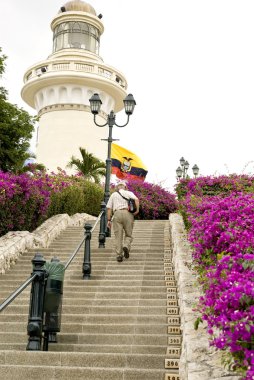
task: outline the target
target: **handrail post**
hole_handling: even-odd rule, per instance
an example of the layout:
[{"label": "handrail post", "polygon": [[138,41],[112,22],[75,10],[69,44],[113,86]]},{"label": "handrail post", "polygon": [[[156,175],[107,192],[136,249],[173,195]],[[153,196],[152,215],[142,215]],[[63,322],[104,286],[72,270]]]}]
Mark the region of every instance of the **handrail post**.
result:
[{"label": "handrail post", "polygon": [[99,240],[99,248],[105,248],[106,234],[106,216],[107,218],[106,211],[106,204],[103,200],[103,202],[101,202],[101,209],[102,213],[100,221],[100,225]]},{"label": "handrail post", "polygon": [[44,296],[45,292],[45,287],[47,275],[46,270],[42,268],[46,262],[43,257],[41,253],[36,253],[32,261],[33,267],[33,274],[37,274],[32,283],[30,297],[30,301],[29,316],[28,321],[27,330],[29,337],[27,346],[25,350],[31,350],[35,351],[41,350],[42,331],[43,321]]},{"label": "handrail post", "polygon": [[91,250],[90,246],[91,238],[91,233],[92,225],[88,223],[86,223],[84,227],[85,229],[85,241],[84,252],[83,271],[83,278],[85,279],[89,279],[91,274],[91,260],[90,262]]}]

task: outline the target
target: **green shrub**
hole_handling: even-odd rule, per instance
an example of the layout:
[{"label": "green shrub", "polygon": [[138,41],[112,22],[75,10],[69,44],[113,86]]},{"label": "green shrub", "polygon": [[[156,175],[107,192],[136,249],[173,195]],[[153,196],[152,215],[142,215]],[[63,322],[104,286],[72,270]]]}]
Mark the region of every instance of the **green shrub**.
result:
[{"label": "green shrub", "polygon": [[86,213],[94,216],[98,216],[101,210],[101,202],[103,201],[104,191],[104,190],[101,185],[96,184],[88,181],[84,181],[82,186],[83,188],[84,199],[83,208],[84,212]]},{"label": "green shrub", "polygon": [[85,212],[84,209],[84,192],[82,186],[79,184],[75,184],[65,188],[61,192],[51,193],[50,203],[47,216],[50,217],[54,215],[67,213],[68,215],[72,215],[76,213],[81,213]]},{"label": "green shrub", "polygon": [[81,177],[75,177],[72,184],[58,192],[56,192],[51,194],[50,203],[47,216],[50,217],[54,215],[66,213],[69,215],[73,215],[76,213],[86,213],[94,216],[98,216],[100,212],[101,208],[101,203],[103,199],[104,192],[103,188],[99,185],[85,180]]}]

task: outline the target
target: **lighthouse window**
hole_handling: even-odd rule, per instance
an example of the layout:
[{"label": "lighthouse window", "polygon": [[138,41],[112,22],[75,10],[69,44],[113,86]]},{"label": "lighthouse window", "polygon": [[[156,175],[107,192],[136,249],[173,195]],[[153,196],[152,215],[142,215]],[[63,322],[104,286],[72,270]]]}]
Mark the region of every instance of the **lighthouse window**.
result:
[{"label": "lighthouse window", "polygon": [[67,22],[59,24],[54,30],[53,43],[53,52],[63,49],[71,48],[87,50],[99,55],[99,49],[100,35],[98,29],[91,25],[83,22]]}]

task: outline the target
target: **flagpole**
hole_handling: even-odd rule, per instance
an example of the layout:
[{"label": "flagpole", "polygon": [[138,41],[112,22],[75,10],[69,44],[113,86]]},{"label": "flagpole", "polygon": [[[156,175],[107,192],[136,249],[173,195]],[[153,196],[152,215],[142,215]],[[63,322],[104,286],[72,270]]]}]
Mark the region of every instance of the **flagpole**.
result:
[{"label": "flagpole", "polygon": [[116,141],[112,137],[112,131],[114,124],[118,127],[125,127],[129,122],[129,116],[133,113],[136,103],[136,102],[132,94],[127,95],[125,99],[123,100],[125,109],[125,113],[127,114],[127,122],[123,125],[118,125],[115,120],[115,114],[113,110],[108,114],[107,118],[107,122],[103,124],[98,124],[96,121],[96,115],[99,114],[102,102],[98,94],[96,92],[89,100],[92,114],[94,115],[94,123],[99,127],[109,126],[109,132],[108,139],[103,139],[108,142],[108,152],[106,162],[106,176],[105,180],[104,201],[101,205],[102,216],[100,221],[99,244],[99,248],[105,248],[106,237],[110,236],[110,231],[107,227],[107,218],[106,205],[110,196],[110,187],[111,165],[111,149],[112,141]]},{"label": "flagpole", "polygon": [[108,141],[108,152],[106,162],[106,174],[105,185],[104,200],[107,205],[108,200],[110,196],[110,186],[111,166],[112,162],[111,157],[111,152],[112,142],[115,141],[112,137],[112,133],[113,127],[115,123],[115,116],[113,112],[112,110],[108,116],[108,120],[109,132],[108,139],[105,141]]}]

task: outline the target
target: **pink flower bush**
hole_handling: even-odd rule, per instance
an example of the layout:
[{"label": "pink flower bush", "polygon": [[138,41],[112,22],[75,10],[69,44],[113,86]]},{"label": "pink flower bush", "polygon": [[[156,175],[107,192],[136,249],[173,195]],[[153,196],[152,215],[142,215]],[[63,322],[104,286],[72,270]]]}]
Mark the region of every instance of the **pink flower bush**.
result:
[{"label": "pink flower bush", "polygon": [[36,228],[45,219],[49,205],[51,193],[60,191],[64,188],[71,185],[70,179],[65,178],[63,173],[57,176],[49,176],[42,172],[32,175],[26,173],[19,175],[15,175],[11,173],[5,173],[0,171],[0,236],[12,230],[26,230],[30,231]]},{"label": "pink flower bush", "polygon": [[208,253],[212,255],[214,260],[216,260],[216,255],[226,252],[232,255],[238,254],[239,252],[244,253],[253,252],[254,246],[253,224],[254,220],[254,194],[233,193],[226,197],[222,198],[218,196],[205,199],[196,207],[191,208],[190,204],[188,213],[190,222],[192,227],[189,232],[189,238],[195,248],[194,257],[199,264],[202,264],[202,257]]},{"label": "pink flower bush", "polygon": [[[10,231],[21,230],[25,230],[32,231],[42,223],[47,217],[64,208],[59,206],[58,202],[64,202],[64,196],[68,196],[69,204],[68,212],[72,212],[71,207],[74,198],[70,199],[70,192],[64,190],[70,187],[76,193],[75,188],[84,192],[83,197],[87,197],[98,203],[97,207],[88,207],[87,202],[78,204],[79,210],[74,212],[88,212],[84,210],[93,210],[95,215],[98,207],[100,208],[101,196],[101,192],[92,187],[90,188],[82,176],[78,175],[72,176],[68,176],[63,170],[59,169],[57,173],[46,174],[45,170],[39,171],[30,166],[30,172],[25,173],[18,175],[0,172],[0,236]],[[159,186],[148,183],[143,183],[139,181],[129,181],[129,189],[135,192],[140,199],[141,205],[139,219],[167,219],[170,212],[176,211],[177,207],[176,197]],[[57,199],[57,205],[53,202],[56,197]]]},{"label": "pink flower bush", "polygon": [[234,363],[233,368],[242,371],[244,380],[254,379],[254,254],[254,178],[246,176],[235,176],[223,176],[215,178],[210,177],[193,180],[184,180],[179,183],[176,191],[180,200],[180,208],[183,214],[188,230],[188,236],[193,248],[194,265],[197,270],[204,294],[199,300],[198,309],[202,315],[202,319],[208,322],[208,332],[211,336],[211,342],[217,349],[226,350],[230,353]]},{"label": "pink flower bush", "polygon": [[142,182],[139,180],[128,180],[128,190],[133,191],[140,201],[140,211],[137,217],[139,219],[168,219],[170,213],[177,211],[178,206],[175,195],[167,191],[160,186],[146,182]]},{"label": "pink flower bush", "polygon": [[234,175],[225,176],[225,175],[217,177],[210,176],[204,177],[200,177],[196,179],[182,179],[176,186],[176,190],[179,199],[188,195],[205,196],[225,195],[234,192],[254,192],[254,176],[242,175],[238,175],[234,174]]},{"label": "pink flower bush", "polygon": [[254,321],[253,317],[254,313],[254,254],[243,254],[239,253],[232,257],[228,255],[219,260],[216,266],[207,272],[207,279],[206,288],[204,296],[200,298],[199,305],[199,309],[202,313],[203,319],[207,321],[208,325],[208,331],[212,336],[212,344],[219,349],[228,349],[231,353],[234,360],[234,369],[239,368],[248,372],[254,370]]}]

